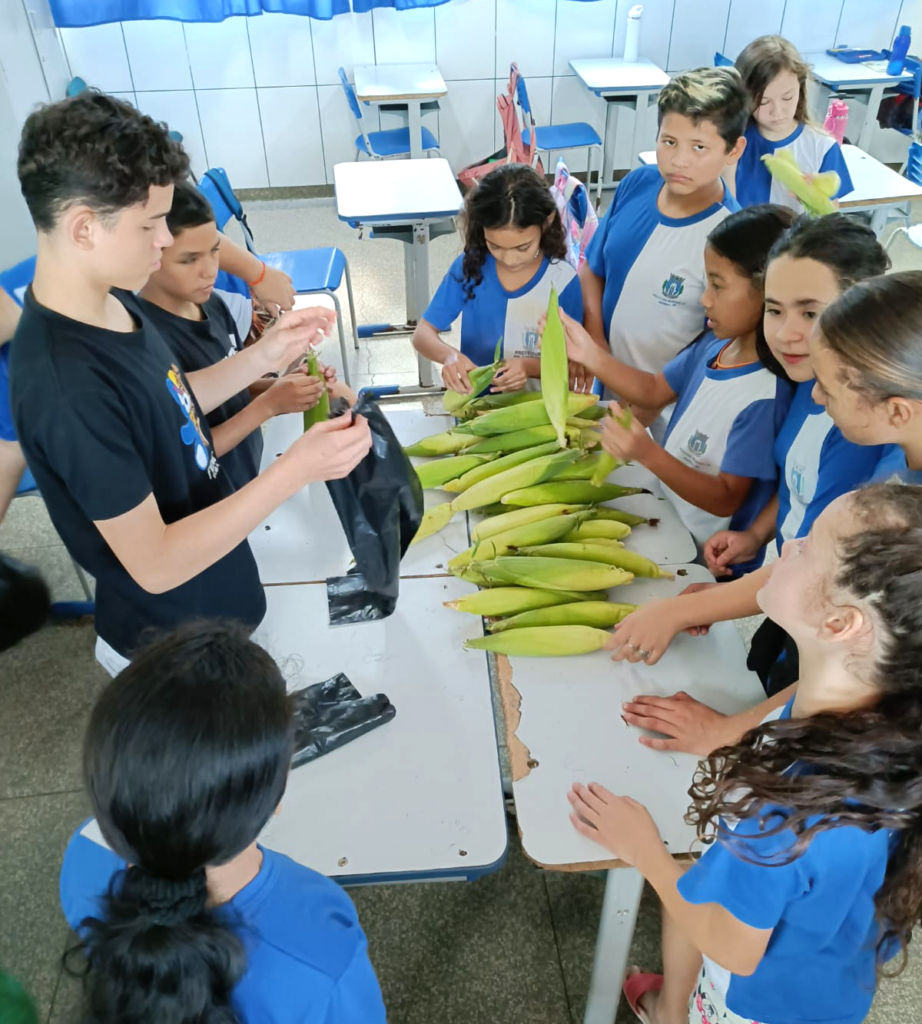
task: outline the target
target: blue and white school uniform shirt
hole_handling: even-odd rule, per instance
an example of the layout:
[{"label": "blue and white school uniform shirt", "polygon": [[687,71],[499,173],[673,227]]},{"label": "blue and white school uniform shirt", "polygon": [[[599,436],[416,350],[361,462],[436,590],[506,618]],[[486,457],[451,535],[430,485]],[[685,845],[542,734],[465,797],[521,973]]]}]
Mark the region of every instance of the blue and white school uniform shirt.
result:
[{"label": "blue and white school uniform shirt", "polygon": [[[723,996],[729,1010],[745,1019],[792,1024],[860,1024],[868,1014],[875,990],[878,934],[874,898],[886,874],[891,838],[887,830],[870,833],[853,826],[841,826],[818,832],[800,856],[787,864],[782,863],[796,839],[789,829],[767,838],[763,833],[780,824],[778,816],[789,813],[785,808],[765,807],[765,827],[755,818],[721,824],[732,833],[717,840],[676,884],[681,897],[693,905],[716,903],[748,927],[772,931],[765,954],[751,976],[736,976],[704,956],[707,979]],[[790,703],[779,717],[790,718]]]},{"label": "blue and white school uniform shirt", "polygon": [[899,446],[886,446],[887,450],[885,455],[881,459],[870,482],[876,484],[888,483],[912,485],[918,486],[922,485],[922,470],[909,470],[906,460],[905,454]]},{"label": "blue and white school uniform shirt", "polygon": [[446,331],[461,316],[461,352],[479,366],[492,363],[497,342],[503,338],[502,358],[520,358],[540,358],[538,320],[546,312],[552,285],[556,290],[560,307],[570,316],[582,323],[583,313],[581,287],[575,270],[565,261],[543,257],[538,271],[528,283],[514,291],[507,291],[499,281],[495,259],[488,253],[482,268],[483,280],[475,288],[471,299],[467,298],[467,285],[463,277],[463,255],[457,258],[443,279],[423,316],[437,331]]},{"label": "blue and white school uniform shirt", "polygon": [[615,197],[587,248],[587,260],[591,271],[604,280],[602,308],[603,324],[612,354],[625,363],[656,374],[701,332],[705,319],[701,301],[706,285],[704,253],[707,236],[714,227],[740,206],[725,188],[723,199],[698,214],[684,218],[669,218],[659,211],[657,201],[664,182],[656,166],[646,166],[631,171],[619,184]]},{"label": "blue and white school uniform shirt", "polygon": [[[257,876],[220,909],[228,914],[228,923],[244,942],[247,960],[246,972],[233,991],[233,1004],[243,1024],[386,1024],[386,1014],[378,983],[368,958],[367,943],[351,900],[336,883],[276,852],[262,848],[263,861]],[[60,879],[61,905],[70,927],[79,932],[82,920],[101,915],[100,898],[106,893],[113,876],[127,866],[104,842],[95,819],[88,821],[74,834],[65,852]]]},{"label": "blue and white school uniform shirt", "polygon": [[664,450],[692,468],[716,477],[721,472],[752,478],[751,488],[741,507],[732,516],[720,517],[694,506],[663,483],[661,488],[700,547],[716,532],[723,529],[746,530],[775,492],[777,471],[773,455],[773,445],[791,400],[791,387],[758,362],[729,369],[717,369],[713,365],[727,343],[709,331],[663,367],[666,381],[678,397],[664,439]]},{"label": "blue and white school uniform shirt", "polygon": [[792,134],[781,140],[771,141],[763,137],[752,119],[744,134],[748,143],[736,167],[736,197],[741,207],[745,207],[769,202],[786,206],[801,214],[805,208],[782,183],[773,178],[761,158],[787,148],[791,152],[799,167],[805,174],[815,174],[830,171],[838,172],[841,180],[837,196],[844,196],[854,190],[841,148],[833,137],[807,124],[800,124]]},{"label": "blue and white school uniform shirt", "polygon": [[784,541],[806,536],[818,515],[837,497],[873,479],[884,456],[892,457],[895,445],[861,446],[846,440],[824,408],[812,400],[813,380],[798,384],[788,415],[775,441],[775,459],[780,471],[778,495],[779,501],[776,536],[779,552]]}]

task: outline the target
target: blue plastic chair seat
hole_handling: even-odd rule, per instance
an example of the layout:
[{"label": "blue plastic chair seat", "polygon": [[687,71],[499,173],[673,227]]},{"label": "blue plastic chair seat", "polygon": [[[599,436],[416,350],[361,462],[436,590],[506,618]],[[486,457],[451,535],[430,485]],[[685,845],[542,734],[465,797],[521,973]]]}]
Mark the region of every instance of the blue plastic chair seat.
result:
[{"label": "blue plastic chair seat", "polygon": [[[411,153],[409,127],[367,133],[374,156],[392,156]],[[425,151],[439,148],[439,144],[436,138],[426,127],[422,127],[422,150]],[[370,155],[363,136],[357,136],[356,141],[356,147],[360,152]]]},{"label": "blue plastic chair seat", "polygon": [[36,482],[31,472],[27,467],[24,471],[19,484],[15,493],[15,497],[20,497],[32,494],[38,494],[38,490]]},{"label": "blue plastic chair seat", "polygon": [[261,254],[259,258],[269,267],[283,271],[291,278],[296,294],[318,292],[327,290],[336,291],[340,287],[345,269],[345,256],[337,247],[322,248]]},{"label": "blue plastic chair seat", "polygon": [[[602,140],[593,127],[587,123],[579,122],[553,126],[539,126],[536,130],[537,149],[545,151],[552,151],[589,146],[601,146]],[[526,129],[522,135],[524,146],[529,147],[531,135],[530,129]]]}]

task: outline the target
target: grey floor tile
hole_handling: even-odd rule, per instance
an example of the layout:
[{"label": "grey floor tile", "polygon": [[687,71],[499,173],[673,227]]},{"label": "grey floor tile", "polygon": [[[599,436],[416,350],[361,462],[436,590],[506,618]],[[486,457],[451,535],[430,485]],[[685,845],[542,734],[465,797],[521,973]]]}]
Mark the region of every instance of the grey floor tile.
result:
[{"label": "grey floor tile", "polygon": [[36,1000],[41,1021],[47,1019],[60,968],[60,960],[68,930],[60,909],[58,895],[58,876],[63,852],[73,830],[89,813],[85,796],[81,792],[0,801],[0,873],[4,879],[0,891],[0,962],[5,970],[17,977]]},{"label": "grey floor tile", "polygon": [[455,1024],[517,1022],[532,1024],[570,1024],[542,874],[523,857],[517,841],[511,840],[508,860],[500,871],[475,882],[381,887],[350,890],[369,940],[371,956],[381,982],[391,1024]]},{"label": "grey floor tile", "polygon": [[[60,969],[48,1020],[48,1024],[84,1024],[85,1003],[83,981],[78,975],[81,961],[77,959],[67,961],[71,970]],[[68,932],[65,942],[65,949],[71,949],[76,943],[75,933]]]},{"label": "grey floor tile", "polygon": [[0,550],[7,551],[23,548],[61,545],[61,540],[50,520],[43,500],[38,495],[26,495],[13,501],[6,515],[0,524]]},{"label": "grey floor tile", "polygon": [[881,981],[870,1013],[866,1019],[866,1024],[908,1024],[922,1020],[922,956],[918,948],[919,934],[910,946],[909,962],[904,972],[895,978]]},{"label": "grey floor tile", "polygon": [[[50,590],[53,601],[85,601],[86,597],[72,560],[63,544],[58,540],[57,544],[37,547],[1,548],[6,553],[29,565],[38,568]],[[92,594],[95,584],[91,577],[86,577]]]},{"label": "grey floor tile", "polygon": [[97,694],[108,677],[94,660],[95,633],[91,622],[79,624],[49,624],[11,649],[0,654],[0,677],[3,681],[3,711],[0,717],[0,798],[17,797],[81,789],[80,755],[86,719]]}]

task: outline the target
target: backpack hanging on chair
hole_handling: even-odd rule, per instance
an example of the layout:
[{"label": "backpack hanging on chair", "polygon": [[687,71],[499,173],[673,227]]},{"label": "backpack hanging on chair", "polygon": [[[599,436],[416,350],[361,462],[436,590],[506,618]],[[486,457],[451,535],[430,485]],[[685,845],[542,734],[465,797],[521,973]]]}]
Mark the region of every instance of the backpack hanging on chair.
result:
[{"label": "backpack hanging on chair", "polygon": [[560,214],[564,230],[567,249],[567,261],[578,272],[586,258],[586,249],[598,226],[598,217],[585,184],[570,174],[562,157],[557,163],[554,183],[550,189]]}]

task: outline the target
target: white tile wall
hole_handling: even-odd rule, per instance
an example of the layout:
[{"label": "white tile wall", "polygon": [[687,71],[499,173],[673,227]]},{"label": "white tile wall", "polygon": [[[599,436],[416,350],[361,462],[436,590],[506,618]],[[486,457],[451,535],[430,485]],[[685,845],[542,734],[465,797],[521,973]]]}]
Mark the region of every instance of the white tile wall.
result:
[{"label": "white tile wall", "polygon": [[[590,124],[602,138],[603,134],[605,117],[605,105],[588,92],[576,76],[557,77],[553,80],[552,99],[552,123],[559,124],[582,122]],[[581,172],[587,169],[587,150],[582,148],[577,150],[557,151],[544,158],[546,173],[552,173],[557,160],[562,156],[571,170]],[[598,171],[600,165],[600,157],[597,149],[593,156],[593,168]]]},{"label": "white tile wall", "polygon": [[[331,183],[333,163],[354,159],[356,128],[337,80],[340,65],[350,74],[355,64],[436,61],[450,88],[439,113],[427,115],[424,122],[442,141],[443,153],[457,169],[501,147],[504,138],[495,107],[496,95],[505,88],[509,62],[516,59],[527,80],[529,95],[539,124],[587,121],[603,131],[605,105],[587,93],[568,67],[570,58],[623,54],[626,15],[637,0],[451,0],[436,8],[403,11],[387,8],[320,21],[282,14],[230,18],[219,24],[183,24],[167,21],[137,22],[58,31],[71,73],[100,88],[132,98],[140,108],[182,132],[195,170],[223,164],[237,187]],[[922,36],[922,0],[644,0],[640,52],[671,72],[711,62],[717,49],[733,57],[757,35],[781,31],[804,52],[820,50],[836,42],[879,47],[888,45],[898,24],[911,23],[918,46]],[[616,168],[629,166],[633,113],[625,109],[614,113]],[[404,117],[364,107],[368,131],[402,125]],[[575,170],[585,167],[585,151],[569,155]],[[643,131],[652,144],[656,119],[651,116]]]}]

